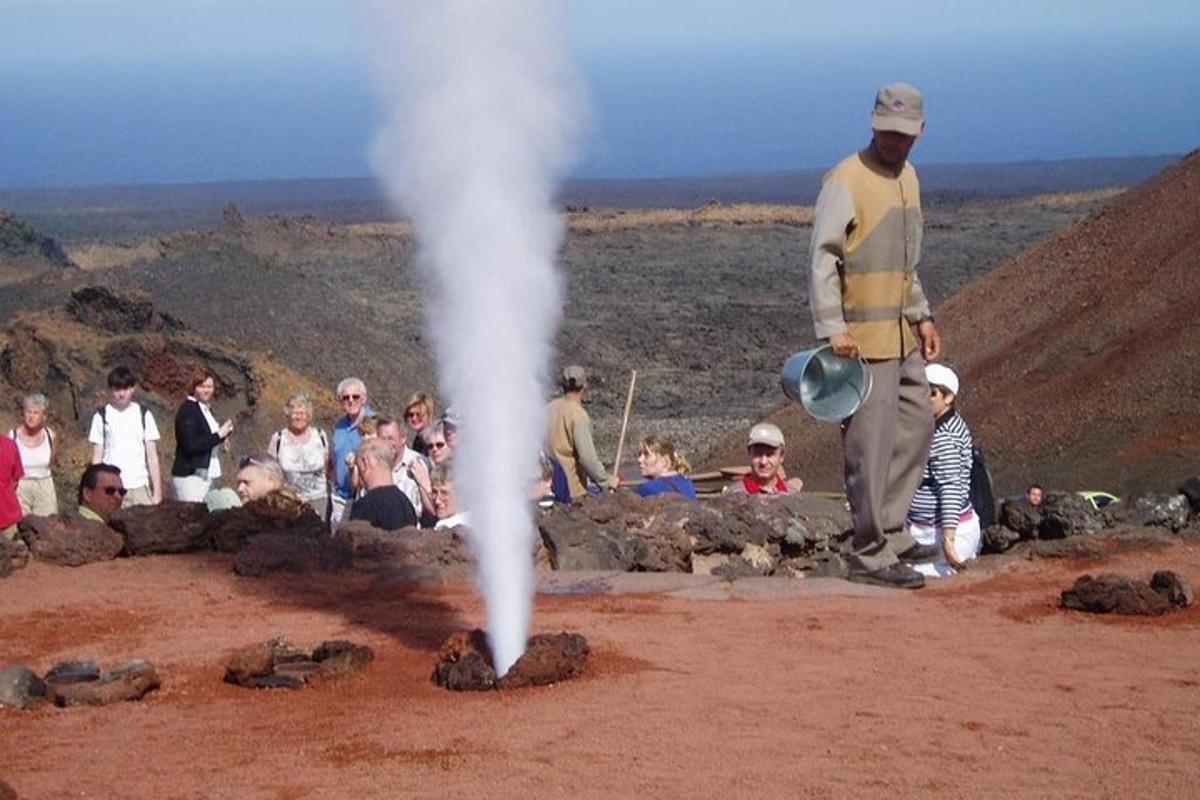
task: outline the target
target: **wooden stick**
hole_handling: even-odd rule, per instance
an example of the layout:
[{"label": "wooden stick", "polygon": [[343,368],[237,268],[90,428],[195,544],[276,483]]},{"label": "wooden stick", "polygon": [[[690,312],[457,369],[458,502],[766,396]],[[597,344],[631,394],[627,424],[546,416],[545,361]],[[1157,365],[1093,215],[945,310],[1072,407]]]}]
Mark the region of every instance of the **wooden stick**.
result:
[{"label": "wooden stick", "polygon": [[619,440],[613,467],[613,475],[617,476],[619,472],[627,429],[630,416],[637,374],[636,370],[631,370],[631,376],[620,434]]}]

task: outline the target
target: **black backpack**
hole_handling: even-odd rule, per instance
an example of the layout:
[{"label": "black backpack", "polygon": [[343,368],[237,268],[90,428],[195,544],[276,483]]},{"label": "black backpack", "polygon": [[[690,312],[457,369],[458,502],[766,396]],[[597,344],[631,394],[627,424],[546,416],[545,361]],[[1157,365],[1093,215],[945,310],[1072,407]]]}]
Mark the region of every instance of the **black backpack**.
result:
[{"label": "black backpack", "polygon": [[981,529],[985,529],[995,523],[995,504],[992,478],[985,461],[982,450],[977,443],[972,446],[972,458],[969,488],[969,500],[979,520]]}]

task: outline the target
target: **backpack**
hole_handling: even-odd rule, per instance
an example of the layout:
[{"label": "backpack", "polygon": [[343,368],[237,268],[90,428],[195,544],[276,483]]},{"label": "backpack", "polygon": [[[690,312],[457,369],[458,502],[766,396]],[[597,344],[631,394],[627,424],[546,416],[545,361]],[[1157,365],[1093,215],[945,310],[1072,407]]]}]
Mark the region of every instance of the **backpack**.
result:
[{"label": "backpack", "polygon": [[[53,457],[55,444],[53,435],[48,427],[44,428],[50,447],[52,455]],[[14,442],[18,442],[18,437],[16,427],[10,430],[8,435]]]},{"label": "backpack", "polygon": [[[280,450],[283,436],[287,429],[281,429],[274,435],[274,446],[272,454],[277,461],[279,460]],[[317,432],[323,447],[328,453],[329,449],[327,439],[324,431],[318,428]]]},{"label": "backpack", "polygon": [[969,486],[969,500],[979,520],[981,529],[985,529],[995,523],[995,504],[992,477],[985,462],[982,450],[977,443],[972,446],[972,457]]},{"label": "backpack", "polygon": [[[97,413],[100,417],[102,424],[102,438],[103,436],[102,447],[106,447],[107,443],[107,426],[106,413],[107,405],[103,405],[97,409]],[[141,414],[140,416],[142,425],[142,441],[145,442],[146,424],[146,417],[149,412],[144,405],[138,404]]]}]

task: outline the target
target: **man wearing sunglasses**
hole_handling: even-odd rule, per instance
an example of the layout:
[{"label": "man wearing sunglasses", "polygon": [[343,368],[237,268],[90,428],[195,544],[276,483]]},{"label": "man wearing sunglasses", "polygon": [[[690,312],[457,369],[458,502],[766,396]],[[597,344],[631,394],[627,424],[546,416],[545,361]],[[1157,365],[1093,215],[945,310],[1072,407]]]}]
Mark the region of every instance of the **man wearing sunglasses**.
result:
[{"label": "man wearing sunglasses", "polygon": [[83,518],[106,524],[113,513],[121,508],[127,491],[123,485],[120,468],[109,464],[101,463],[89,465],[83,472],[78,489],[79,514]]},{"label": "man wearing sunglasses", "polygon": [[348,516],[349,508],[356,493],[351,481],[351,467],[346,457],[356,453],[363,441],[361,422],[375,415],[369,405],[365,383],[359,378],[351,377],[342,380],[337,387],[337,396],[346,414],[334,424],[330,457],[330,473],[333,477],[330,508],[330,529],[336,530],[341,521]]}]

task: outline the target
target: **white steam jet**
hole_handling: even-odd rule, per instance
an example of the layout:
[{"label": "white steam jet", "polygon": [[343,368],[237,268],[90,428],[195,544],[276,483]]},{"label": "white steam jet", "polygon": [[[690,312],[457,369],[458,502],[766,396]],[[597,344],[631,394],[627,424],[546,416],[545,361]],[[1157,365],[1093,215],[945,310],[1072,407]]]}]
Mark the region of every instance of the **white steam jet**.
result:
[{"label": "white steam jet", "polygon": [[453,463],[462,506],[470,511],[481,586],[486,600],[489,641],[498,673],[503,675],[523,652],[532,617],[534,529],[529,493],[537,472],[537,454],[545,436],[545,377],[561,312],[561,287],[554,263],[565,229],[554,203],[555,190],[572,157],[581,108],[575,70],[567,49],[563,2],[553,0],[369,0],[363,3],[386,117],[371,152],[373,166],[390,197],[412,221],[420,244],[418,260],[427,281],[431,325],[441,392],[463,417],[461,445]]}]

